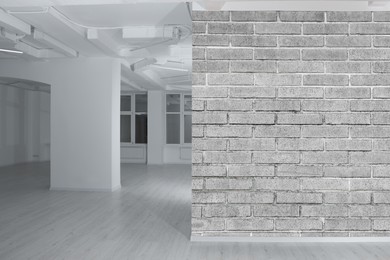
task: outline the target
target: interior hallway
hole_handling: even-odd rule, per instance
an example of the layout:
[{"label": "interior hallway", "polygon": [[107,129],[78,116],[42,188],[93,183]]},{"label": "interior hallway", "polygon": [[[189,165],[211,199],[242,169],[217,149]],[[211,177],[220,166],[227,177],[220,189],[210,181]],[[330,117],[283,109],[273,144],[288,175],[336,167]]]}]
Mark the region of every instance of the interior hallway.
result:
[{"label": "interior hallway", "polygon": [[322,244],[284,243],[190,243],[191,179],[191,168],[187,165],[176,165],[154,166],[122,164],[122,190],[113,193],[99,192],[81,192],[49,191],[49,163],[30,163],[0,168],[0,259],[86,259],[167,259],[171,260],[196,259],[267,259],[328,259],[365,259],[390,259],[390,247],[385,243],[328,243]]}]

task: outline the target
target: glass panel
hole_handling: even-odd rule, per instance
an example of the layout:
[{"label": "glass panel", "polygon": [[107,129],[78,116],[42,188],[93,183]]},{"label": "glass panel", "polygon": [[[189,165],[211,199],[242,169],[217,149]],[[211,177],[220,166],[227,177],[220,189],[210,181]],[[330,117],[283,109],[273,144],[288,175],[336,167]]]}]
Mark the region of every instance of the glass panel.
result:
[{"label": "glass panel", "polygon": [[166,119],[166,138],[167,144],[180,144],[180,115],[178,114],[168,114]]},{"label": "glass panel", "polygon": [[147,95],[145,94],[136,94],[135,98],[135,102],[136,108],[135,107],[136,112],[147,112]]},{"label": "glass panel", "polygon": [[120,136],[121,142],[126,143],[130,143],[131,141],[131,116],[129,115],[121,115],[120,129]]},{"label": "glass panel", "polygon": [[192,111],[192,96],[190,95],[184,95],[184,111]]},{"label": "glass panel", "polygon": [[121,107],[121,111],[131,111],[131,96],[121,96],[121,101],[120,105]]},{"label": "glass panel", "polygon": [[192,141],[192,115],[185,115],[184,118],[184,143],[191,143]]},{"label": "glass panel", "polygon": [[136,143],[147,143],[147,115],[136,115],[136,131],[135,135]]},{"label": "glass panel", "polygon": [[167,94],[166,97],[166,111],[169,112],[180,112],[180,94]]}]

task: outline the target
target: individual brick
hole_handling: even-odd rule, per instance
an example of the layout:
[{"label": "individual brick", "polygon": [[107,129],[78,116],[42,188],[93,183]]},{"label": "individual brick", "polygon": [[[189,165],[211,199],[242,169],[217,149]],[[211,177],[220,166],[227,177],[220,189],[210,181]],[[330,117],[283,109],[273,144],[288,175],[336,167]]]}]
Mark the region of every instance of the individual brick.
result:
[{"label": "individual brick", "polygon": [[324,203],[331,204],[370,204],[371,202],[371,193],[369,192],[328,192],[324,193]]},{"label": "individual brick", "polygon": [[327,36],[326,39],[326,46],[331,47],[371,47],[371,37],[369,36]]},{"label": "individual brick", "polygon": [[344,101],[326,100],[303,100],[302,103],[302,110],[305,111],[346,111],[349,109],[349,105],[348,101]]},{"label": "individual brick", "polygon": [[299,232],[282,232],[276,231],[278,232],[267,231],[269,232],[252,232],[252,236],[255,237],[298,237],[300,236]]},{"label": "individual brick", "polygon": [[277,37],[275,36],[260,36],[240,35],[232,35],[230,38],[231,45],[234,47],[276,47],[277,45]]},{"label": "individual brick", "polygon": [[[352,87],[347,88],[335,87],[329,87],[325,89],[325,98],[334,99],[357,99],[370,98],[371,96],[371,90],[370,88],[358,87],[360,88]],[[353,102],[362,102],[360,101],[350,101]]]},{"label": "individual brick", "polygon": [[282,165],[278,165],[276,170],[277,172],[277,176],[294,177],[306,177],[304,176],[311,177],[319,177],[323,175],[323,167],[318,165],[298,165],[290,164],[292,165],[284,164]]},{"label": "individual brick", "polygon": [[195,165],[193,166],[192,167],[192,176],[195,177],[219,177],[226,176],[226,168],[225,166],[205,165]]},{"label": "individual brick", "polygon": [[303,34],[306,35],[347,35],[349,30],[348,25],[347,23],[339,24],[319,23],[314,23],[312,24],[304,24],[303,27]]},{"label": "individual brick", "polygon": [[229,37],[226,35],[193,35],[192,37],[194,47],[195,46],[229,46]]},{"label": "individual brick", "polygon": [[227,219],[226,222],[227,230],[234,231],[232,230],[243,231],[247,231],[254,230],[252,231],[265,230],[273,230],[274,224],[273,220],[269,219],[264,219],[253,218],[249,219]]},{"label": "individual brick", "polygon": [[373,65],[373,72],[376,73],[390,73],[390,62],[374,62]]},{"label": "individual brick", "polygon": [[300,88],[294,87],[280,87],[278,90],[278,97],[281,98],[323,98],[324,94],[323,88],[315,87],[298,87]]},{"label": "individual brick", "polygon": [[379,230],[388,231],[390,228],[390,220],[386,219],[377,219],[373,220],[373,230]]},{"label": "individual brick", "polygon": [[386,22],[390,21],[390,20],[389,16],[390,12],[382,11],[378,12],[373,12],[374,17],[374,21],[377,22]]},{"label": "individual brick", "polygon": [[202,153],[198,152],[192,152],[192,162],[193,164],[202,163],[203,161],[203,157]]},{"label": "individual brick", "polygon": [[348,208],[347,206],[335,205],[304,205],[302,206],[301,207],[301,216],[310,217],[347,217],[348,215]]},{"label": "individual brick", "polygon": [[371,140],[358,140],[354,139],[352,140],[348,139],[344,140],[336,139],[338,140],[330,139],[326,141],[326,145],[325,143],[326,150],[331,151],[370,151],[371,149]]},{"label": "individual brick", "polygon": [[225,221],[220,219],[192,219],[191,223],[192,225],[192,230],[195,231],[212,231],[210,230],[217,231],[221,231],[225,229]]},{"label": "individual brick", "polygon": [[205,60],[205,49],[203,48],[199,48],[193,47],[192,50],[192,59],[195,60]]},{"label": "individual brick", "polygon": [[312,12],[304,11],[283,11],[279,13],[279,17],[282,22],[324,22],[325,18],[325,13],[323,12],[318,12],[310,11]]},{"label": "individual brick", "polygon": [[193,86],[192,89],[192,97],[195,98],[224,98],[228,96],[228,89],[225,87],[211,87],[197,86]]},{"label": "individual brick", "polygon": [[212,60],[249,60],[253,59],[253,51],[252,49],[240,48],[233,48],[235,49],[227,48],[214,48],[210,49],[207,49],[207,59]]},{"label": "individual brick", "polygon": [[354,152],[356,153],[351,153],[351,163],[356,163],[365,164],[363,163],[372,164],[387,164],[390,160],[390,153],[378,152]]},{"label": "individual brick", "polygon": [[371,221],[368,219],[347,219],[344,218],[340,219],[325,219],[325,223],[324,228],[326,230],[349,230],[347,231],[354,230],[371,230]]},{"label": "individual brick", "polygon": [[201,73],[192,73],[192,85],[206,85],[206,75]]},{"label": "individual brick", "polygon": [[200,61],[194,60],[192,64],[192,68],[193,72],[198,73],[225,73],[229,72],[229,62],[227,61]]},{"label": "individual brick", "polygon": [[374,39],[373,43],[374,47],[390,47],[390,37],[388,36],[375,36]]},{"label": "individual brick", "polygon": [[369,62],[327,62],[325,66],[326,68],[326,72],[329,73],[370,73],[371,71],[371,67]]},{"label": "individual brick", "polygon": [[226,195],[225,193],[217,192],[205,192],[193,191],[192,194],[192,201],[194,204],[205,203],[209,204],[220,203],[225,203],[226,201]]},{"label": "individual brick", "polygon": [[195,124],[206,124],[210,125],[211,124],[227,124],[228,120],[227,119],[227,113],[215,112],[207,112],[201,111],[203,112],[197,112],[193,111],[192,114],[192,123]]},{"label": "individual brick", "polygon": [[245,22],[276,22],[277,20],[277,12],[273,11],[232,11],[231,14],[231,19],[232,21]]},{"label": "individual brick", "polygon": [[218,138],[214,139],[210,138],[206,139],[201,139],[197,138],[193,140],[192,144],[192,148],[193,150],[208,151],[226,151],[227,145],[227,140]]},{"label": "individual brick", "polygon": [[192,20],[195,21],[229,21],[230,17],[230,13],[227,11],[192,11]]},{"label": "individual brick", "polygon": [[348,58],[348,53],[346,49],[304,49],[302,52],[302,60],[307,61],[314,60],[335,61],[346,61]]},{"label": "individual brick", "polygon": [[354,86],[386,86],[390,85],[390,75],[384,74],[373,74],[369,75],[351,75],[351,85]]},{"label": "individual brick", "polygon": [[302,129],[302,137],[317,137],[336,138],[340,138],[344,137],[344,138],[348,137],[348,127],[346,126],[303,126]]},{"label": "individual brick", "polygon": [[231,72],[247,72],[258,73],[262,72],[271,73],[276,73],[277,70],[276,61],[233,61],[231,62],[231,66],[230,68]]},{"label": "individual brick", "polygon": [[297,34],[297,35],[301,34],[301,24],[297,23],[258,23],[256,24],[255,25],[255,33],[258,34],[262,35],[269,34],[273,34],[292,35]]},{"label": "individual brick", "polygon": [[273,98],[276,96],[276,92],[274,87],[246,87],[242,86],[240,87],[230,87],[230,97],[233,98]]},{"label": "individual brick", "polygon": [[350,133],[352,138],[364,137],[371,138],[386,138],[390,137],[390,127],[388,126],[364,126],[360,127],[352,127]]},{"label": "individual brick", "polygon": [[273,191],[277,190],[294,191],[299,190],[299,181],[298,179],[284,178],[280,179],[262,178],[256,178],[255,181],[255,188],[258,190],[268,190]]},{"label": "individual brick", "polygon": [[255,74],[255,85],[262,86],[299,86],[301,83],[301,75],[287,74]]},{"label": "individual brick", "polygon": [[193,97],[192,104],[192,111],[204,111],[205,107],[205,103],[204,100],[198,100],[194,98]]},{"label": "individual brick", "polygon": [[390,192],[377,192],[373,193],[373,202],[376,204],[390,204]]},{"label": "individual brick", "polygon": [[353,217],[388,217],[390,214],[390,205],[374,205],[376,206],[368,205],[352,205],[350,208],[350,216]]},{"label": "individual brick", "polygon": [[262,126],[256,126],[254,130],[254,137],[266,138],[269,137],[300,137],[300,127],[298,126],[269,126],[266,125]]},{"label": "individual brick", "polygon": [[191,211],[192,215],[191,213],[192,218],[201,218],[201,207],[199,206],[192,206]]},{"label": "individual brick", "polygon": [[319,219],[305,219],[296,218],[292,219],[276,219],[275,224],[276,231],[277,230],[321,230],[322,228],[322,221]]},{"label": "individual brick", "polygon": [[388,166],[373,166],[373,177],[384,178],[382,177],[386,178],[390,177],[390,167]]},{"label": "individual brick", "polygon": [[278,64],[278,69],[279,73],[320,73],[324,72],[324,63],[322,62],[315,62],[309,61],[311,62],[299,61],[279,61]]},{"label": "individual brick", "polygon": [[216,190],[240,190],[251,189],[252,187],[252,180],[250,179],[242,179],[222,178],[208,178],[206,179],[205,180],[205,189]]},{"label": "individual brick", "polygon": [[193,34],[206,33],[206,22],[193,22],[192,25]]},{"label": "individual brick", "polygon": [[204,181],[203,178],[192,178],[192,190],[201,190],[203,189],[203,185]]},{"label": "individual brick", "polygon": [[241,164],[250,163],[251,161],[251,154],[247,152],[234,152],[214,151],[207,151],[203,153],[205,154],[203,159],[204,163],[223,164],[229,164],[234,163]]},{"label": "individual brick", "polygon": [[203,217],[209,218],[214,217],[249,217],[251,214],[250,210],[250,206],[242,205],[208,205],[203,207],[203,214],[202,212]]},{"label": "individual brick", "polygon": [[237,99],[210,99],[212,100],[207,100],[207,110],[215,111],[242,111],[251,110],[252,108],[252,102],[251,100]]},{"label": "individual brick", "polygon": [[372,111],[379,112],[390,111],[390,101],[388,100],[364,100],[360,101],[351,101],[351,111]]},{"label": "individual brick", "polygon": [[367,178],[371,177],[371,171],[370,167],[360,166],[325,166],[324,169],[324,175],[325,177],[346,178]]},{"label": "individual brick", "polygon": [[349,59],[352,60],[370,60],[374,61],[381,60],[390,60],[390,49],[381,49],[375,48],[377,49],[353,49],[349,50]]},{"label": "individual brick", "polygon": [[259,139],[239,138],[237,139],[230,139],[229,142],[230,143],[229,147],[231,151],[242,150],[262,150],[266,151],[271,150],[275,150],[276,145],[275,144],[275,139],[273,138],[261,138]]},{"label": "individual brick", "polygon": [[390,34],[390,24],[386,23],[354,23],[350,24],[350,34],[371,35],[386,35]]},{"label": "individual brick", "polygon": [[372,13],[368,11],[334,11],[332,12],[327,12],[327,22],[371,22],[372,20]]},{"label": "individual brick", "polygon": [[348,86],[349,84],[349,76],[347,75],[341,75],[323,74],[319,74],[317,75],[304,75],[303,78],[303,85],[320,86]]},{"label": "individual brick", "polygon": [[254,209],[254,213],[253,213],[255,217],[298,217],[299,215],[299,206],[295,205],[255,205],[253,211]]},{"label": "individual brick", "polygon": [[300,109],[300,101],[290,100],[260,100],[258,101],[254,101],[253,105],[253,109],[259,111],[299,111]]},{"label": "individual brick", "polygon": [[208,25],[208,33],[211,34],[253,34],[254,32],[253,24],[251,23],[217,23],[209,22]]},{"label": "individual brick", "polygon": [[300,50],[296,49],[255,49],[254,54],[254,58],[257,60],[299,60],[300,58]]},{"label": "individual brick", "polygon": [[236,192],[237,191],[232,191],[227,194],[227,197],[228,203],[233,203],[254,204],[260,204],[273,203],[274,199],[274,194],[271,192],[253,192],[243,191],[245,192],[240,191]]},{"label": "individual brick", "polygon": [[279,46],[284,47],[323,47],[324,45],[324,38],[321,36],[279,36],[278,39]]},{"label": "individual brick", "polygon": [[293,204],[321,204],[322,202],[322,193],[318,193],[298,192],[278,192],[276,196],[276,203]]},{"label": "individual brick", "polygon": [[325,122],[326,124],[343,125],[365,125],[370,124],[370,114],[368,113],[328,113],[326,114],[325,115]]},{"label": "individual brick", "polygon": [[228,176],[235,177],[247,177],[251,176],[258,177],[270,177],[274,176],[274,166],[254,165],[231,165],[229,166],[228,167]]},{"label": "individual brick", "polygon": [[323,190],[340,190],[345,191],[349,189],[349,184],[347,179],[329,179],[309,178],[304,178],[306,179],[302,179],[302,185],[301,183],[302,190],[312,190],[316,191]]},{"label": "individual brick", "polygon": [[352,179],[351,182],[351,190],[371,191],[389,191],[390,189],[390,179],[385,179],[381,178],[379,179]]},{"label": "individual brick", "polygon": [[307,113],[303,114],[278,114],[277,117],[277,124],[288,125],[318,125],[322,124],[322,116],[319,114],[312,114]]},{"label": "individual brick", "polygon": [[244,113],[229,113],[229,123],[232,124],[250,124],[254,125],[265,124],[274,124],[275,122],[275,116],[274,114],[264,113],[250,113],[246,112]]},{"label": "individual brick", "polygon": [[286,163],[299,163],[299,153],[297,152],[270,152],[272,151],[260,152],[257,151],[253,152],[253,157],[252,161],[255,163],[266,163],[264,164],[273,163],[283,164]]},{"label": "individual brick", "polygon": [[277,140],[278,144],[278,150],[283,151],[300,151],[298,150],[307,151],[317,151],[324,150],[324,146],[323,141],[322,139],[316,139],[310,138],[306,139],[292,138],[281,138]]},{"label": "individual brick", "polygon": [[348,153],[346,152],[303,152],[302,163],[311,164],[322,164],[322,163],[326,164],[331,163],[329,164],[340,163],[348,163]]},{"label": "individual brick", "polygon": [[207,126],[206,132],[206,136],[209,137],[241,137],[239,138],[248,137],[252,137],[252,127],[250,126]]},{"label": "individual brick", "polygon": [[389,125],[390,123],[390,113],[374,113],[373,116],[372,120],[374,125]]},{"label": "individual brick", "polygon": [[216,74],[208,74],[208,84],[211,85],[253,85],[254,83],[254,78],[253,74],[247,73],[229,73],[231,74],[225,73],[220,73]]},{"label": "individual brick", "polygon": [[204,135],[204,127],[202,126],[193,125],[192,128],[192,137],[203,137]]},{"label": "individual brick", "polygon": [[390,151],[390,140],[384,139],[386,140],[380,139],[375,139],[373,143],[373,150],[378,151]]}]

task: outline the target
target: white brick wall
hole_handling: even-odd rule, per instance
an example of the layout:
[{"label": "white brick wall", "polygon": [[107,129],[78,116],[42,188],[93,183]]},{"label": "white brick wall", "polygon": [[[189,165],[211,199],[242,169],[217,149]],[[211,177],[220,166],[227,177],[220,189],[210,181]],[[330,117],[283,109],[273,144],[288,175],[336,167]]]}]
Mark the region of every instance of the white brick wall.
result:
[{"label": "white brick wall", "polygon": [[192,235],[212,236],[390,236],[390,14],[383,12],[258,12],[248,11],[220,12],[205,12],[195,11],[193,15],[193,187]]}]

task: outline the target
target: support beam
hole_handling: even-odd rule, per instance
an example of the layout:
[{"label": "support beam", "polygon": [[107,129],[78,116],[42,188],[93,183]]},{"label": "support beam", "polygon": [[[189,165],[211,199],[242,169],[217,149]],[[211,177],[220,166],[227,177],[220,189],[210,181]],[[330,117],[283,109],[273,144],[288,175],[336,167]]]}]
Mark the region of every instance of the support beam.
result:
[{"label": "support beam", "polygon": [[147,58],[143,59],[132,64],[131,65],[130,67],[132,71],[140,70],[141,69],[145,67],[146,66],[153,64],[154,64],[158,61],[154,58]]},{"label": "support beam", "polygon": [[87,36],[88,40],[101,50],[110,55],[118,56],[118,51],[119,53],[118,47],[118,43],[116,43],[113,39],[103,32],[99,32],[99,30],[95,29],[88,29],[87,32]]},{"label": "support beam", "polygon": [[78,57],[78,52],[48,35],[44,33],[34,29],[33,33],[33,37],[34,39],[39,41],[45,45],[50,48],[52,48],[56,51],[61,53],[68,57]]},{"label": "support beam", "polygon": [[2,27],[8,30],[17,34],[21,34],[30,35],[31,33],[31,27],[30,25],[15,17],[11,15],[0,9],[0,27]]},{"label": "support beam", "polygon": [[16,49],[23,52],[23,53],[32,57],[40,59],[55,58],[61,58],[65,57],[63,55],[51,50],[45,49],[37,49],[33,47],[22,42],[17,42],[15,46],[15,50]]}]

